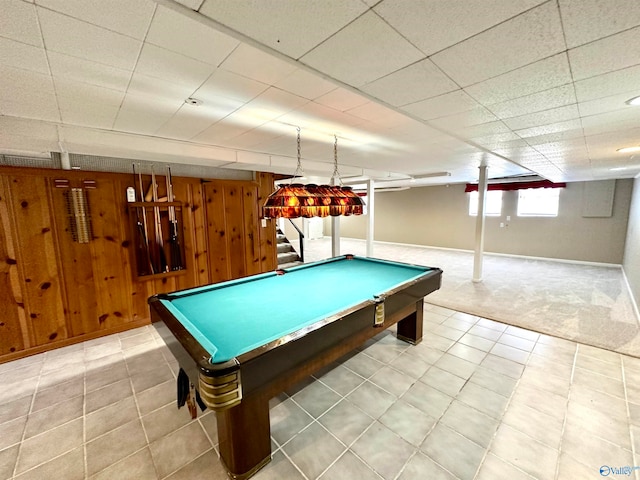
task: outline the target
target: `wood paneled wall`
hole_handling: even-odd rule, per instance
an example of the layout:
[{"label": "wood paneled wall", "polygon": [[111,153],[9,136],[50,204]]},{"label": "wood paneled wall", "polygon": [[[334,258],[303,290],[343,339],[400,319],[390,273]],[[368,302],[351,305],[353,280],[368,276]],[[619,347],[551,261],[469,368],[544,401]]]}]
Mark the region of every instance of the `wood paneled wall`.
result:
[{"label": "wood paneled wall", "polygon": [[[149,322],[147,300],[152,294],[178,290],[276,269],[275,221],[260,219],[260,205],[273,188],[273,174],[257,173],[255,181],[204,180],[174,176],[172,183],[176,201],[183,202],[181,240],[185,251],[186,269],[151,278],[137,277],[132,225],[126,198],[126,188],[133,185],[132,176],[124,174],[14,168],[0,168],[0,309],[0,362],[143,325]],[[75,243],[70,232],[64,188],[55,188],[54,179],[68,179],[72,187],[81,186],[84,179],[96,180],[97,189],[87,190],[92,222],[92,240],[88,243]],[[164,178],[159,176],[157,181],[162,191]]]}]

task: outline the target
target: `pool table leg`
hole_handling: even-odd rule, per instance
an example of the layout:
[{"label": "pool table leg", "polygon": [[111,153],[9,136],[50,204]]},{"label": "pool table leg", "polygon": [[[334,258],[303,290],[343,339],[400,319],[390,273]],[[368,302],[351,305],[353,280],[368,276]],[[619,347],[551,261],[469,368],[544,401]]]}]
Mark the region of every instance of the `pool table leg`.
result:
[{"label": "pool table leg", "polygon": [[216,412],[219,445],[221,461],[226,468],[231,478],[240,480],[248,478],[254,474],[271,460],[271,448],[269,414],[269,400],[263,396],[257,395],[243,398],[240,404],[227,410]]},{"label": "pool table leg", "polygon": [[397,323],[397,337],[412,344],[416,345],[421,342],[423,333],[423,305],[424,299],[420,299],[416,304],[416,310],[408,316]]}]

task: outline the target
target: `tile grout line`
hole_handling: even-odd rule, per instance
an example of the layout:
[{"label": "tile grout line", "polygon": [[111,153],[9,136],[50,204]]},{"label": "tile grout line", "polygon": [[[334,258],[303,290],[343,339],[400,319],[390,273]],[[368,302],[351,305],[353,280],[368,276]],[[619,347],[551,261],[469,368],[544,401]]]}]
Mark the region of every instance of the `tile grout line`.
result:
[{"label": "tile grout line", "polygon": [[[620,355],[621,365],[621,372],[624,391],[625,398],[625,402],[627,418],[627,424],[629,432],[632,460],[633,466],[635,466],[636,453],[635,448],[635,437],[632,426],[627,385],[626,376],[624,357]],[[634,470],[634,477],[638,480],[639,476],[638,470]]]},{"label": "tile grout line", "polygon": [[554,478],[555,480],[559,480],[560,470],[560,465],[563,452],[563,442],[568,419],[568,408],[573,390],[575,370],[576,368],[580,344],[576,342],[576,345],[573,356],[572,367],[569,382],[569,387],[565,404],[565,413],[562,425],[559,448],[558,446],[558,456]]},{"label": "tile grout line", "polygon": [[[498,431],[502,425],[508,425],[504,423],[504,417],[511,404],[520,384],[525,371],[531,360],[531,356],[533,352],[533,348],[528,356],[525,364],[523,364],[523,370],[517,380],[499,419],[499,424],[493,434],[489,443],[485,449],[483,456],[480,463],[477,468],[473,478],[477,479],[480,473],[488,455],[491,453],[491,448],[494,443],[498,433]],[[533,479],[534,477],[520,468],[519,466],[514,465],[508,461],[496,455],[496,457],[508,465],[527,476]],[[513,428],[517,431],[531,438],[539,443],[542,443],[517,429]],[[535,343],[534,348],[539,342],[542,335],[539,336]],[[506,359],[512,361],[514,360]]]},{"label": "tile grout line", "polygon": [[43,354],[43,360],[38,375],[38,380],[35,388],[31,396],[31,400],[30,405],[24,427],[23,431],[19,445],[18,450],[11,478],[15,478],[20,460],[22,455],[25,438],[27,432],[27,428],[32,411],[38,391],[39,387],[42,377],[42,371],[46,358],[46,354]]},{"label": "tile grout line", "polygon": [[[88,465],[87,442],[87,381],[86,368],[83,377],[83,441],[82,450],[83,448],[84,476],[85,480],[89,478]],[[83,360],[84,358],[84,353],[86,353],[86,345],[83,349]]]},{"label": "tile grout line", "polygon": [[[420,446],[418,446],[413,453],[404,464],[394,479],[398,479],[403,473],[410,461],[420,453],[430,459],[433,463],[446,472],[454,478],[459,478],[444,466],[430,456],[426,453],[422,451]],[[445,414],[451,404],[451,402],[442,413],[435,421],[425,436],[421,441],[421,446],[427,437],[428,438]],[[456,313],[450,315],[441,323],[438,325],[442,325]],[[459,340],[456,340],[443,354],[447,353],[449,349],[453,347],[453,345],[457,344]],[[435,387],[431,387],[437,391],[449,396],[448,394]],[[432,367],[439,368],[433,364],[431,364],[425,373],[426,374]],[[473,323],[469,329],[478,324],[479,318],[477,317],[476,323]],[[464,384],[460,388],[461,391],[469,380],[470,379],[466,379]],[[453,375],[458,376],[446,370],[440,369]],[[455,398],[456,397],[452,397],[452,403]],[[424,385],[430,386],[423,382]],[[464,333],[468,333],[468,329],[467,331]],[[419,378],[417,381],[421,381]],[[465,439],[464,435],[462,435]]]}]

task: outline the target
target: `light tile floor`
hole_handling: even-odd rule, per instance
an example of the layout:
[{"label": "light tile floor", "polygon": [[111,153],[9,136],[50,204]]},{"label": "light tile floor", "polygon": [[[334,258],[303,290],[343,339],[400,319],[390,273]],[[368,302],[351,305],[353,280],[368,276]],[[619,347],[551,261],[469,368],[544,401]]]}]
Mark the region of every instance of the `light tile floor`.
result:
[{"label": "light tile floor", "polygon": [[[640,359],[543,335],[426,304],[424,341],[416,347],[396,340],[391,330],[384,331],[357,351],[271,401],[273,460],[254,479],[389,479],[530,480],[603,478],[600,467],[633,467],[640,462]],[[0,479],[120,479],[221,479],[227,477],[218,460],[215,415],[209,412],[192,421],[185,408],[177,410],[175,400],[177,364],[152,327],[146,327],[0,365]],[[628,476],[611,472],[608,477],[640,479],[638,470]]]}]

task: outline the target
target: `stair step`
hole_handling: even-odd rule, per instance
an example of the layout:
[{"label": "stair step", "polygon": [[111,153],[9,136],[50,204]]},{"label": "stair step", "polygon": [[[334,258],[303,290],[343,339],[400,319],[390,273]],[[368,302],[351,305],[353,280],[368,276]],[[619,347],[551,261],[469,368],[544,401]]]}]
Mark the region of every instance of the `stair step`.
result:
[{"label": "stair step", "polygon": [[290,262],[283,264],[278,265],[278,268],[281,269],[286,269],[294,267],[302,264],[304,263],[300,261],[296,261],[294,262]]},{"label": "stair step", "polygon": [[278,265],[291,262],[298,261],[300,258],[296,252],[294,251],[295,252],[278,253],[277,257],[278,263]]},{"label": "stair step", "polygon": [[279,243],[277,246],[277,253],[285,253],[289,252],[294,251],[294,250],[291,244],[287,242],[288,243]]}]

